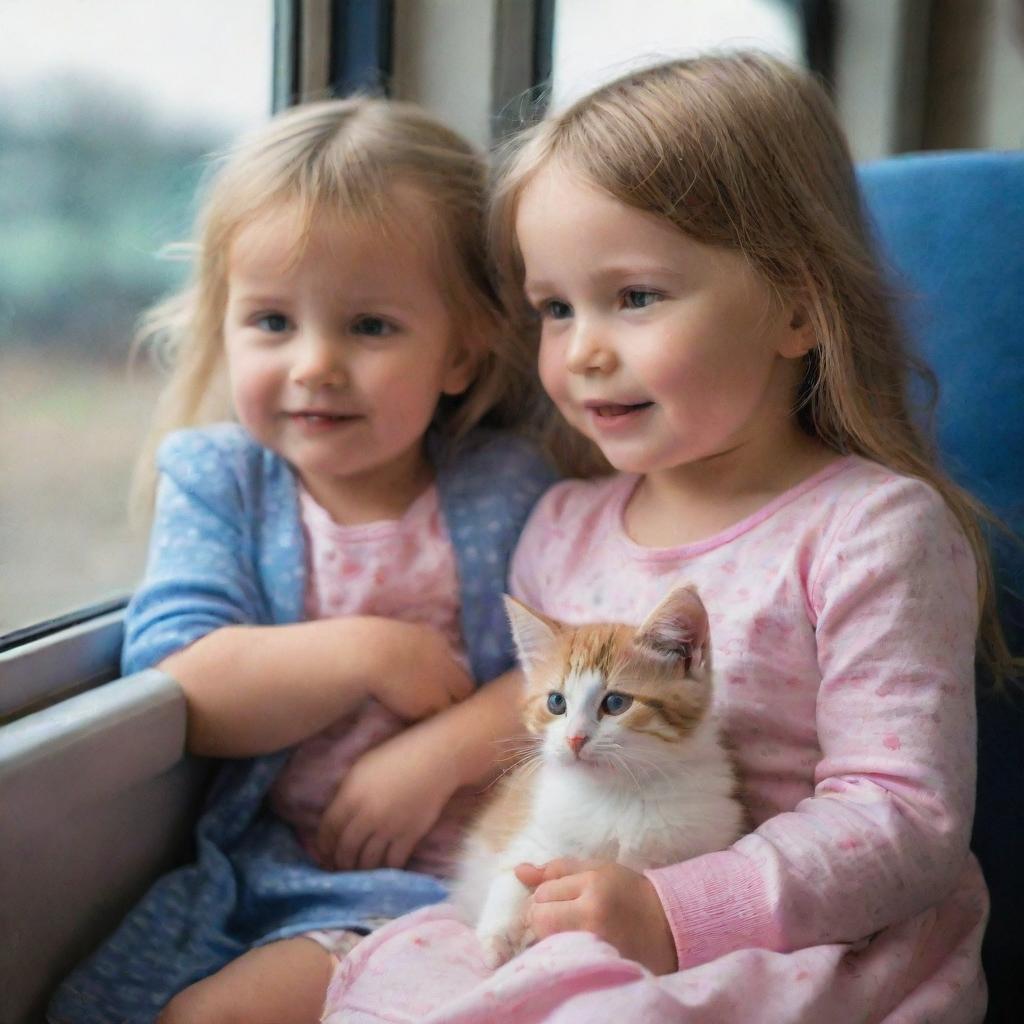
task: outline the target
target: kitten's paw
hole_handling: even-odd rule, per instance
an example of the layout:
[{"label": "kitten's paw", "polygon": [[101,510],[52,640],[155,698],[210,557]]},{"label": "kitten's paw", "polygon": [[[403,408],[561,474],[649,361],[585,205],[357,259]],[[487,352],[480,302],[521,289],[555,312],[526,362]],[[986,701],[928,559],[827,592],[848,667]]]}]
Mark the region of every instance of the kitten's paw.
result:
[{"label": "kitten's paw", "polygon": [[485,963],[488,968],[495,970],[502,966],[514,957],[519,951],[511,939],[505,935],[498,934],[485,936],[481,938]]}]

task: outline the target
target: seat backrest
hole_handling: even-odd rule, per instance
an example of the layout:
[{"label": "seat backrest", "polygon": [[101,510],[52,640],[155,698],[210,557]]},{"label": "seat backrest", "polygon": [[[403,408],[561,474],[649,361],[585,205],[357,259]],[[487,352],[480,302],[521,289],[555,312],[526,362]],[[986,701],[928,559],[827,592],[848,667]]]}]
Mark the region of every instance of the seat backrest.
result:
[{"label": "seat backrest", "polygon": [[[940,392],[935,425],[941,457],[950,476],[987,504],[1020,539],[1024,530],[1024,153],[964,153],[911,154],[860,167],[859,176],[867,211],[874,227],[881,255],[902,298],[903,317],[916,349],[938,377]],[[978,800],[972,846],[983,868],[992,896],[992,914],[985,941],[984,958],[990,989],[990,1021],[1015,1019],[1024,989],[1024,770],[1024,700],[979,695],[979,759]],[[994,532],[993,540],[1001,618],[1013,651],[1024,652],[1024,549],[1020,542]]]}]

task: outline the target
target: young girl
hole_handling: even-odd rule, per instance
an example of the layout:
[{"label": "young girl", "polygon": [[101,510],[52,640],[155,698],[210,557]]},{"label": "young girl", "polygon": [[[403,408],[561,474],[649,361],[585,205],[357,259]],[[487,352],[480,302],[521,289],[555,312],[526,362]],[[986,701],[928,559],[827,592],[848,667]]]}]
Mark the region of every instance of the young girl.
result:
[{"label": "young girl", "polygon": [[[485,262],[483,164],[464,141],[414,108],[370,99],[313,104],[282,115],[234,153],[218,175],[201,218],[195,283],[153,320],[176,346],[174,372],[157,419],[159,486],[147,576],[127,611],[124,672],[156,666],[178,679],[187,697],[187,747],[196,754],[238,759],[222,771],[198,831],[198,863],[162,879],[96,957],[65,982],[49,1010],[53,1022],[240,1021],[277,1024],[318,1019],[333,961],[380,921],[443,897],[445,862],[465,809],[453,796],[478,784],[489,766],[476,752],[489,746],[503,683],[471,697],[472,679],[491,680],[512,663],[501,603],[513,541],[552,472],[526,442],[481,426],[504,427],[528,409],[532,374],[528,347],[506,326]],[[237,421],[167,433],[169,428],[209,421],[232,410]]]},{"label": "young girl", "polygon": [[849,156],[826,96],[810,77],[764,56],[742,54],[674,62],[621,78],[548,119],[526,137],[496,187],[494,231],[510,284],[520,286],[539,321],[541,380],[565,420],[619,472],[610,478],[559,484],[540,502],[521,539],[513,565],[513,593],[555,620],[635,622],[679,581],[694,583],[709,611],[718,711],[732,742],[755,829],[728,849],[641,874],[618,865],[564,860],[518,868],[519,881],[533,890],[530,925],[540,941],[497,972],[489,972],[474,933],[447,908],[431,907],[376,933],[337,970],[326,1020],[565,1022],[979,1021],[986,1003],[979,951],[987,913],[986,887],[968,845],[974,797],[974,654],[980,617],[983,655],[1007,665],[992,607],[989,570],[971,502],[934,465],[908,411],[905,388],[907,357],[870,248]]}]

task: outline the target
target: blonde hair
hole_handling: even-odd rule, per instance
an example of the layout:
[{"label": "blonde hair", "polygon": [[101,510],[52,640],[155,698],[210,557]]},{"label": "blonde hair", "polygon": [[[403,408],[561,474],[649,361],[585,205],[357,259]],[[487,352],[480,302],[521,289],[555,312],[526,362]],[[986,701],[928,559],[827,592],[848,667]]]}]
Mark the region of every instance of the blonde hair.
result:
[{"label": "blonde hair", "polygon": [[308,104],[285,111],[227,154],[212,180],[197,220],[191,283],[144,315],[135,345],[154,347],[170,366],[170,376],[161,395],[136,474],[133,502],[136,513],[151,506],[155,480],[155,453],[161,439],[172,430],[231,416],[224,380],[223,323],[227,298],[228,257],[232,241],[244,226],[286,204],[298,212],[301,250],[317,218],[327,212],[367,222],[384,230],[399,230],[392,197],[396,188],[411,189],[424,204],[434,236],[441,289],[455,329],[474,333],[486,343],[475,380],[463,395],[441,401],[434,425],[457,440],[479,423],[506,426],[521,420],[535,390],[532,350],[525,336],[512,330],[492,282],[486,247],[486,166],[480,155],[462,138],[414,105],[361,97]]},{"label": "blonde hair", "polygon": [[[818,343],[808,356],[794,411],[804,429],[837,452],[858,454],[930,483],[948,504],[972,546],[978,565],[980,655],[999,681],[1022,663],[1011,658],[996,614],[991,565],[981,523],[994,521],[984,507],[939,470],[934,453],[908,411],[907,378],[916,369],[934,389],[934,377],[907,351],[891,298],[874,258],[848,148],[827,95],[810,75],[763,54],[746,52],[673,61],[618,78],[541,122],[516,140],[493,190],[491,229],[502,291],[523,315],[521,258],[516,246],[514,226],[518,199],[538,171],[555,160],[626,205],[664,218],[696,241],[741,253],[780,299],[801,302]],[[607,469],[593,447],[582,451],[577,437],[567,470],[586,476]],[[552,451],[565,453],[566,425],[554,421]]]}]

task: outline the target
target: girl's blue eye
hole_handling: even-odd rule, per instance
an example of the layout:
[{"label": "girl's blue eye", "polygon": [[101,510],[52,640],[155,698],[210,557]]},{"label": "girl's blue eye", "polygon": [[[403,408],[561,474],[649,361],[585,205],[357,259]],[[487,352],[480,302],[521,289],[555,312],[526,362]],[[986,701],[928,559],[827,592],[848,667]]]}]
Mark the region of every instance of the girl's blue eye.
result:
[{"label": "girl's blue eye", "polygon": [[390,322],[375,316],[364,316],[358,318],[353,324],[352,329],[355,334],[371,337],[383,337],[394,333],[395,327]]},{"label": "girl's blue eye", "polygon": [[270,333],[281,333],[288,330],[289,326],[288,318],[281,314],[271,313],[260,316],[256,323],[259,328]]},{"label": "girl's blue eye", "polygon": [[640,309],[649,307],[659,301],[661,297],[660,293],[641,289],[630,289],[625,292],[624,301],[627,308],[634,309]]},{"label": "girl's blue eye", "polygon": [[602,710],[609,715],[618,715],[623,713],[630,707],[633,702],[633,698],[628,695],[613,692],[606,695],[601,705]]},{"label": "girl's blue eye", "polygon": [[541,315],[547,318],[557,320],[567,319],[572,316],[573,311],[570,305],[559,300],[549,300],[542,305],[541,310]]},{"label": "girl's blue eye", "polygon": [[547,709],[554,715],[561,715],[565,713],[567,707],[565,698],[560,692],[553,692],[549,694],[547,701]]}]

